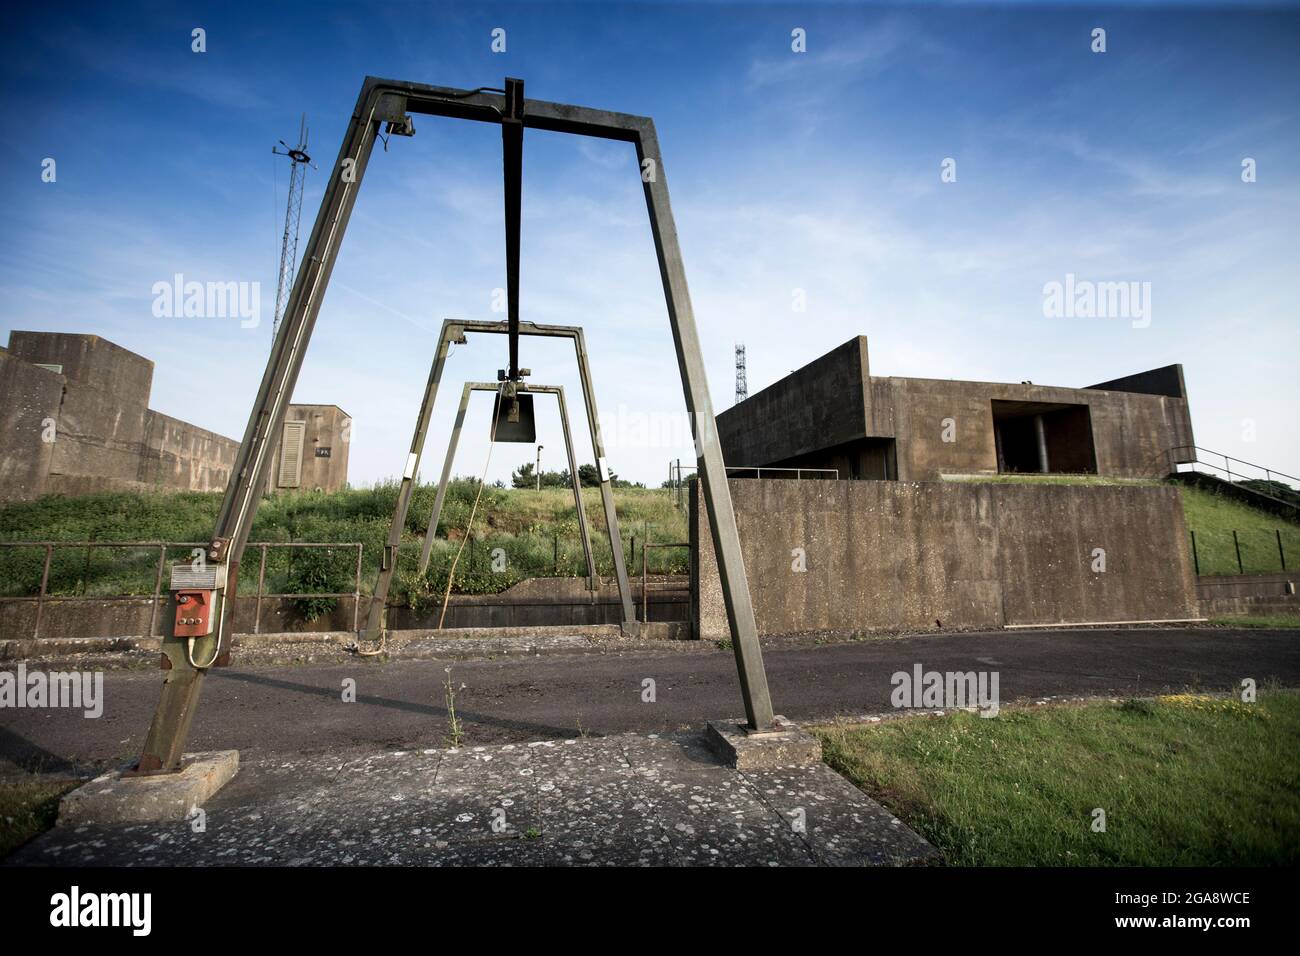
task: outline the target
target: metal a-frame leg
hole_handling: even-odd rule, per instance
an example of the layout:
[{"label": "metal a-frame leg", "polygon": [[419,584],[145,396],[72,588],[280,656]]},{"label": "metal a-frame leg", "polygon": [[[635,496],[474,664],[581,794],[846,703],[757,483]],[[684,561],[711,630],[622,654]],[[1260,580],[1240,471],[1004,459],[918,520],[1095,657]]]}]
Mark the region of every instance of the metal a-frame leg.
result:
[{"label": "metal a-frame leg", "polygon": [[609,534],[613,565],[622,606],[622,621],[625,626],[633,624],[637,619],[625,562],[612,488],[595,403],[595,394],[582,330],[578,327],[573,335],[583,394],[599,479],[603,509]]},{"label": "metal a-frame leg", "polygon": [[733,645],[749,729],[759,731],[772,729],[773,712],[747,577],[723,458],[719,444],[703,360],[657,138],[652,122],[646,121],[637,140],[638,159],[680,372],[696,445],[698,469],[716,555],[725,607],[733,638]]},{"label": "metal a-frame leg", "polygon": [[[471,392],[475,391],[496,392],[499,387],[488,383],[466,383],[453,427],[435,500],[423,543],[418,572],[423,575],[427,570],[432,548],[451,475],[451,471]],[[597,573],[589,529],[581,497],[581,489],[568,420],[564,391],[561,386],[539,386],[530,384],[519,388],[520,393],[553,393],[557,395],[567,458],[569,463],[577,515],[587,568],[588,588],[594,590],[597,583]]]},{"label": "metal a-frame leg", "polygon": [[[393,108],[384,100],[377,85],[368,80],[363,85],[337,157],[295,280],[229,479],[218,519],[205,557],[207,561],[227,565],[227,583],[216,623],[217,666],[227,663],[241,558],[259,500],[266,483],[271,453],[280,435],[287,409],[373,146],[380,123]],[[179,771],[184,745],[200,699],[206,668],[195,668],[173,635],[164,637],[164,659],[170,667],[136,768],[140,773]]]},{"label": "metal a-frame leg", "polygon": [[450,479],[454,459],[465,417],[470,396],[473,389],[473,383],[466,382],[464,386],[446,453],[435,500],[422,548],[418,569],[421,576],[426,573],[430,559],[432,547]]},{"label": "metal a-frame leg", "polygon": [[382,555],[377,580],[372,594],[365,632],[365,640],[376,641],[382,637],[388,593],[396,566],[403,528],[414,488],[425,438],[451,341],[448,327],[445,323],[421,404],[414,433],[400,482],[388,539]]},{"label": "metal a-frame leg", "polygon": [[[567,409],[563,387],[555,386],[556,391],[575,504],[575,508],[584,547],[588,572],[588,590],[594,592],[598,589],[599,581],[581,491],[581,480],[572,441]],[[610,537],[611,549],[615,548],[617,530],[616,525]]]}]

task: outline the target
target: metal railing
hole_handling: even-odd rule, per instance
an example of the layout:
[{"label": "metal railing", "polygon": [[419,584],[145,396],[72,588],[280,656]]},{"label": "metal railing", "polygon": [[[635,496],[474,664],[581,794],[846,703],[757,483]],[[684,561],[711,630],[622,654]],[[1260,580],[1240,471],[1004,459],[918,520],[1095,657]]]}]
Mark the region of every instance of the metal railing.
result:
[{"label": "metal railing", "polygon": [[[1225,474],[1228,481],[1236,483],[1245,480],[1260,480],[1261,473],[1265,482],[1290,483],[1300,485],[1300,478],[1283,472],[1194,445],[1182,445],[1169,448],[1170,473],[1178,473],[1180,465],[1189,465],[1193,471],[1199,464],[1214,473]],[[1248,474],[1244,469],[1254,469],[1254,474]],[[1215,460],[1208,460],[1201,455],[1210,456]],[[1238,468],[1234,474],[1233,463],[1237,464]],[[1222,459],[1223,465],[1217,463],[1216,459]]]},{"label": "metal railing", "polygon": [[[1250,545],[1252,569],[1247,572],[1243,555],[1243,532],[1234,529],[1229,532],[1219,532],[1220,536],[1230,534],[1232,543],[1231,560],[1220,554],[1219,550],[1226,552],[1226,548],[1216,549],[1206,547],[1207,541],[1214,534],[1202,531],[1200,535],[1194,530],[1189,530],[1190,543],[1195,575],[1202,576],[1202,564],[1207,558],[1212,567],[1207,567],[1205,573],[1212,575],[1234,572],[1218,570],[1235,562],[1237,575],[1282,572],[1288,572],[1286,548],[1282,529],[1274,529],[1271,535],[1263,530],[1247,533],[1259,537],[1259,545],[1249,539],[1245,542]],[[1287,537],[1295,539],[1300,533],[1287,529]],[[1275,549],[1277,567],[1272,567],[1272,553]],[[1262,554],[1268,554],[1268,559],[1262,559]]]},{"label": "metal railing", "polygon": [[801,480],[804,474],[828,474],[839,480],[839,470],[834,468],[809,468],[766,466],[727,466],[726,470],[729,475],[733,472],[753,472],[757,477],[761,478],[764,472],[773,473],[771,472],[795,473],[796,480]]},{"label": "metal railing", "polygon": [[[21,542],[0,542],[0,549],[44,549],[44,555],[40,585],[37,595],[17,596],[0,596],[0,603],[36,603],[36,608],[32,639],[39,639],[45,604],[56,602],[107,601],[150,602],[150,616],[147,637],[155,636],[160,601],[164,600],[162,584],[167,561],[167,551],[187,548],[205,550],[210,542],[168,542],[154,541],[132,542],[97,541],[25,541]],[[359,543],[283,542],[250,543],[248,547],[261,549],[255,609],[254,633],[260,633],[260,618],[263,600],[269,598],[296,599],[335,599],[352,597],[353,601],[353,631],[357,629],[360,598],[360,585],[363,544]],[[50,595],[48,589],[54,549],[159,549],[152,595]],[[269,593],[264,591],[267,553],[269,548],[298,548],[357,549],[353,592]]]},{"label": "metal railing", "polygon": [[[839,480],[839,470],[834,468],[816,468],[761,466],[726,466],[726,471],[730,475],[734,472],[753,473],[755,477],[761,478],[764,472],[779,472],[788,474],[793,473],[796,480],[802,480],[804,474],[831,475],[835,480]],[[669,463],[669,487],[675,494],[675,506],[680,510],[684,505],[683,490],[687,482],[683,478],[683,471],[697,471],[697,466],[683,466],[679,459]]]}]

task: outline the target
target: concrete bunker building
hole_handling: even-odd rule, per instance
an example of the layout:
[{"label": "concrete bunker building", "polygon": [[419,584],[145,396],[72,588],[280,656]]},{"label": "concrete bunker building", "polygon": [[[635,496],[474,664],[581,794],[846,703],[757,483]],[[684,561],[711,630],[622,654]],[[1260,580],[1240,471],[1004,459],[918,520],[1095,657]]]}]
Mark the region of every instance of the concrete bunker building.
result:
[{"label": "concrete bunker building", "polygon": [[[1196,453],[1181,365],[1173,365],[1081,388],[871,376],[866,338],[860,335],[716,416],[760,635],[851,634],[877,630],[969,629],[1192,620],[1201,618],[1179,488],[1158,480],[1093,482],[996,481],[997,475],[1089,475],[1112,479],[1164,479]],[[690,520],[693,633],[702,639],[724,639],[729,633],[705,511],[693,482]],[[794,473],[795,468],[835,469],[838,475]]]},{"label": "concrete bunker building", "polygon": [[[149,408],[154,362],[96,335],[23,331],[12,331],[7,349],[0,348],[0,501],[30,500],[46,494],[74,495],[119,490],[220,491],[226,487],[240,442]],[[270,493],[308,489],[337,490],[346,486],[351,417],[335,405],[291,404],[288,411],[280,442],[275,450],[266,491]]]},{"label": "concrete bunker building", "polygon": [[1181,365],[1172,365],[1081,388],[871,376],[866,336],[858,336],[716,416],[719,436],[728,466],[837,469],[840,479],[934,481],[949,476],[984,476],[1014,473],[1082,474],[1119,478],[1162,478],[1174,471],[1174,463],[1192,460],[1193,432]]}]

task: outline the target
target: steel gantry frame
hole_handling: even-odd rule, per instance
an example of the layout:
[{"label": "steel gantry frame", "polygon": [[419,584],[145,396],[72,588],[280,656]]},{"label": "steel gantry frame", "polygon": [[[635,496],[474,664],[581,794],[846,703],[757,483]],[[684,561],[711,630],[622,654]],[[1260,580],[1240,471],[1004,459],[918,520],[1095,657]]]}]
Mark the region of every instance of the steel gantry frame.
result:
[{"label": "steel gantry frame", "polygon": [[[443,324],[402,475],[388,536],[372,596],[364,639],[373,642],[382,638],[388,591],[395,571],[402,531],[405,525],[432,414],[448,355],[453,344],[466,344],[466,333],[506,334],[517,340],[518,335],[553,338],[568,338],[573,341],[593,449],[597,461],[604,512],[610,538],[616,580],[619,588],[623,625],[636,623],[636,614],[624,558],[612,491],[611,476],[606,460],[585,340],[582,327],[518,323],[513,328],[509,322],[447,319]],[[427,567],[450,466],[450,455],[454,449],[464,411],[462,402],[431,522],[423,545],[419,569],[422,575]],[[512,385],[515,391],[536,390],[518,381]],[[589,560],[589,577],[595,577],[594,569]],[[565,414],[564,425],[568,441],[568,418]],[[580,519],[585,522],[585,515],[580,510]]]},{"label": "steel gantry frame", "polygon": [[[522,81],[507,78],[505,90],[466,90],[366,77],[326,188],[232,471],[205,560],[218,566],[214,632],[190,642],[173,636],[163,642],[167,678],[136,769],[142,773],[179,770],[184,745],[201,693],[206,666],[195,666],[194,659],[228,664],[233,601],[238,588],[238,567],[266,477],[271,452],[282,425],[335,261],[381,125],[391,134],[411,135],[411,113],[499,124],[502,128],[505,181],[508,285],[517,283],[519,226],[518,205],[523,130],[536,129],[627,142],[635,147],[687,408],[694,435],[702,484],[749,730],[771,730],[773,714],[740,543],[679,243],[657,134],[651,118],[524,98]],[[510,304],[510,381],[517,380],[517,301]]]},{"label": "steel gantry frame", "polygon": [[[565,446],[587,571],[588,590],[595,590],[598,586],[597,570],[587,521],[581,495],[581,483],[572,441],[563,386],[548,386],[529,383],[518,388],[519,393],[552,394],[557,396]],[[421,576],[426,572],[447,489],[451,478],[451,470],[471,395],[475,391],[499,393],[500,383],[481,383],[467,382],[464,386],[447,449],[435,500],[424,539],[419,565]],[[609,528],[611,549],[617,552],[622,549],[616,524]],[[630,601],[630,595],[621,592],[621,597]],[[602,482],[602,495],[609,494]]]}]

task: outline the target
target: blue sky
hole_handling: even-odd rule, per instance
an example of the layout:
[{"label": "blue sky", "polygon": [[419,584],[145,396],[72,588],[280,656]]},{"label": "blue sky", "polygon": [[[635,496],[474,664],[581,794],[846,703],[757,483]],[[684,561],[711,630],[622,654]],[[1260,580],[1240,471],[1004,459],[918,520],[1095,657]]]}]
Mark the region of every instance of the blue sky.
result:
[{"label": "blue sky", "polygon": [[[94,332],[156,361],[152,407],[233,437],[241,436],[268,353],[288,166],[269,151],[307,115],[319,171],[308,174],[303,242],[365,74],[468,88],[524,77],[529,96],[653,116],[657,123],[716,408],[732,403],[734,342],[746,342],[751,393],[859,333],[870,337],[872,374],[1084,385],[1175,362],[1184,363],[1198,444],[1299,475],[1296,264],[1300,235],[1300,14],[1292,7],[955,5],[238,3],[213,4],[63,4],[9,14],[0,57],[0,98],[10,134],[0,156],[4,211],[0,233],[1,328]],[[399,473],[442,318],[492,318],[492,291],[504,285],[499,130],[486,125],[416,116],[416,136],[376,147],[294,398],[340,405],[354,416],[351,481],[364,484]],[[584,325],[615,471],[657,485],[672,458],[692,458],[681,424],[684,407],[634,155],[628,146],[531,131],[526,135],[521,308],[525,320]],[[263,321],[252,329],[231,318],[155,318],[152,285],[180,273],[188,280],[260,282]],[[1043,286],[1072,274],[1081,280],[1150,283],[1150,324],[1120,318],[1044,317]],[[480,336],[452,355],[423,473],[435,478],[462,380],[491,380],[504,362],[504,340]],[[578,404],[571,355],[553,343],[526,343],[523,359],[537,383],[565,385]],[[488,396],[478,398],[455,471],[480,473],[487,451]],[[560,467],[562,440],[551,403],[541,405],[543,466]],[[533,449],[506,445],[494,450],[489,478],[505,478]],[[207,52],[191,53],[192,28],[206,30]],[[57,160],[57,182],[41,182],[42,159]],[[1106,29],[1106,53],[1090,51],[1093,28]],[[806,30],[807,53],[791,51],[793,28]],[[489,49],[495,27],[506,29],[506,53]],[[1242,183],[1241,161],[1255,159],[1257,182]],[[956,160],[956,182],[940,182],[944,159]]]}]

